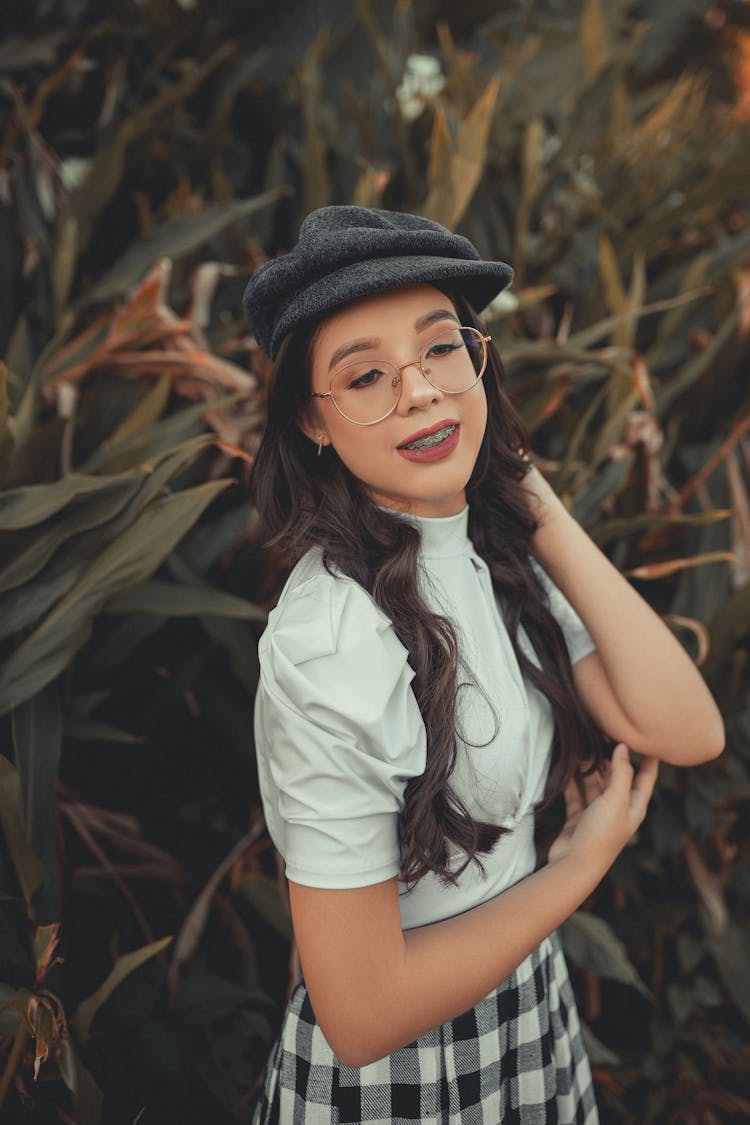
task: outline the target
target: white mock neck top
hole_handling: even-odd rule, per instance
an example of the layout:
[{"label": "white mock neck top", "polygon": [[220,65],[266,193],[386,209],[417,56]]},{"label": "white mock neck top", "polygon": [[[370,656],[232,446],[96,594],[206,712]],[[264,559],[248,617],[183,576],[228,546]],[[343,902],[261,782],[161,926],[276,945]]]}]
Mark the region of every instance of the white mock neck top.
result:
[{"label": "white mock neck top", "polygon": [[[268,830],[286,865],[287,877],[301,884],[329,889],[365,886],[399,875],[398,819],[407,780],[424,772],[427,753],[425,727],[410,684],[415,673],[388,617],[356,581],[324,569],[320,549],[309,551],[292,570],[259,644],[261,674],[255,704],[255,737],[261,795]],[[422,532],[419,579],[422,595],[432,610],[451,619],[458,636],[460,660],[457,711],[458,759],[450,782],[475,817],[511,828],[481,860],[484,872],[471,862],[453,886],[444,887],[436,876],[428,873],[411,890],[399,882],[402,923],[405,929],[440,920],[487,901],[535,869],[533,805],[542,797],[550,764],[553,724],[550,703],[522,676],[486,566],[468,538],[468,507],[448,517],[401,516],[418,524]],[[548,593],[550,609],[563,630],[572,664],[596,647],[579,615],[534,558],[531,562]],[[524,630],[519,628],[519,644],[532,662],[539,662]]]}]

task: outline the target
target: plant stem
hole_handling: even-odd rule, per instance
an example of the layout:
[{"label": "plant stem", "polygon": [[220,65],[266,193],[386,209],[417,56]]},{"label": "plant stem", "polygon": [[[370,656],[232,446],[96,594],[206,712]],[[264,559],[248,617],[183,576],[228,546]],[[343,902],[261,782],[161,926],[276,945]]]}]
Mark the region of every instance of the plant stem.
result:
[{"label": "plant stem", "polygon": [[5,1098],[11,1082],[19,1064],[28,1034],[26,1026],[21,1022],[18,1029],[5,1069],[0,1079],[0,1108],[4,1104]]}]

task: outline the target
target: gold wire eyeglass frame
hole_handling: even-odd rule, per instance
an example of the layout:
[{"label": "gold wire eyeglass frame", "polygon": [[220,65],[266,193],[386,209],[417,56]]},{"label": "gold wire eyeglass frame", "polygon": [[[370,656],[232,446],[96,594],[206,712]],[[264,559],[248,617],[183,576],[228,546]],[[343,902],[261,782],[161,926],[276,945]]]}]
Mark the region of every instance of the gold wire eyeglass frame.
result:
[{"label": "gold wire eyeglass frame", "polygon": [[409,366],[417,365],[425,378],[433,387],[445,394],[459,394],[471,389],[478,384],[486,369],[488,354],[487,343],[492,339],[491,335],[484,335],[478,330],[470,326],[459,326],[458,331],[468,331],[475,335],[482,342],[483,352],[481,367],[477,373],[475,382],[465,388],[453,391],[445,390],[433,383],[429,376],[429,368],[425,369],[423,361],[430,347],[449,330],[444,330],[433,337],[423,346],[418,358],[399,367],[389,361],[375,359],[371,361],[390,368],[397,373],[392,381],[392,386],[399,385],[399,392],[389,410],[379,418],[368,422],[363,422],[350,418],[337,403],[331,389],[334,380],[351,365],[346,365],[332,374],[328,392],[310,392],[312,398],[329,398],[340,415],[353,424],[364,426],[374,425],[388,417],[396,408],[400,400],[403,383],[401,373]]}]

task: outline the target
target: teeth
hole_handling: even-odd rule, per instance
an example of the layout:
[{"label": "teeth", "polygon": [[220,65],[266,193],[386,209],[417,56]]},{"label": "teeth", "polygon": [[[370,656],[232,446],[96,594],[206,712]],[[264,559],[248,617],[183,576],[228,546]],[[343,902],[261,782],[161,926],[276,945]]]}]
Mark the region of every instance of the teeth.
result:
[{"label": "teeth", "polygon": [[456,425],[451,425],[426,436],[406,444],[401,448],[412,449],[421,449],[430,448],[442,442],[455,431]]}]

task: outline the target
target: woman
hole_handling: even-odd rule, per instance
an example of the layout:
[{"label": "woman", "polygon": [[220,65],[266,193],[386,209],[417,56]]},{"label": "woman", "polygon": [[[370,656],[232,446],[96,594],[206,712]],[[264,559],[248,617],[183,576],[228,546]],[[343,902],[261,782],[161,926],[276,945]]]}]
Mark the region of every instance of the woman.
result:
[{"label": "woman", "polygon": [[[504,263],[483,261],[469,241],[422,217],[355,207],[326,207],[306,217],[295,250],[260,267],[248,286],[244,307],[259,344],[274,360],[267,428],[253,474],[258,508],[268,532],[289,550],[295,564],[260,644],[261,673],[255,716],[259,776],[268,829],[286,864],[294,929],[304,977],[294,990],[269,1062],[253,1122],[586,1123],[598,1121],[590,1071],[556,927],[589,896],[645,816],[660,759],[685,766],[716,757],[723,747],[723,723],[709,691],[678,641],[576,523],[525,455],[529,436],[504,391],[503,367],[476,314],[508,283],[513,273]],[[568,817],[543,866],[535,872],[534,812],[563,793]],[[644,757],[636,773],[630,765],[628,746]]]}]

